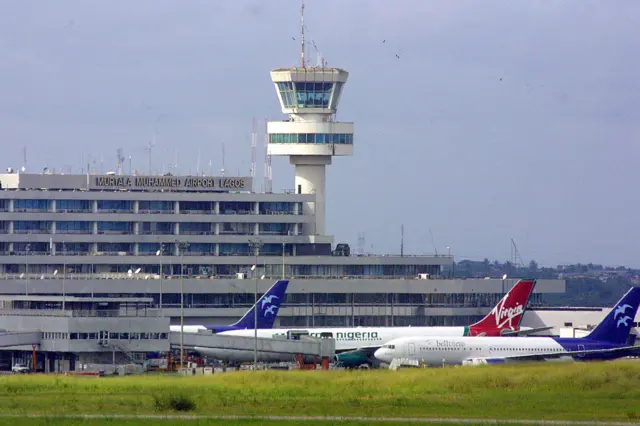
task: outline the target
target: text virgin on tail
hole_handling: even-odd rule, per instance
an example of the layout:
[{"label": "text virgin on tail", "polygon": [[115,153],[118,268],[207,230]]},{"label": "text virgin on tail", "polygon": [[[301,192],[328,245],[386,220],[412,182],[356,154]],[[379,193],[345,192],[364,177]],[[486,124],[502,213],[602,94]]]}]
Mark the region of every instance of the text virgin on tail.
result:
[{"label": "text virgin on tail", "polygon": [[607,341],[612,343],[623,344],[627,341],[637,313],[640,302],[640,287],[633,287],[624,295],[611,311],[591,332],[586,338],[594,340]]},{"label": "text virgin on tail", "polygon": [[536,280],[519,280],[505,295],[492,310],[489,314],[479,321],[469,327],[474,335],[487,330],[503,329],[518,330],[529,298],[536,284]]}]

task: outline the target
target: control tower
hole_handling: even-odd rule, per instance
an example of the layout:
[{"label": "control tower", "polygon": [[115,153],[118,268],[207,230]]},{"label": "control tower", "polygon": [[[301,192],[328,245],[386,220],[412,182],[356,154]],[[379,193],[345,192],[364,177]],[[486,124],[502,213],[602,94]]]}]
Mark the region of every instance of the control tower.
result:
[{"label": "control tower", "polygon": [[305,214],[315,214],[316,219],[315,230],[310,223],[311,229],[306,229],[309,235],[325,235],[325,167],[331,164],[333,156],[353,155],[353,140],[354,126],[352,122],[336,122],[334,118],[343,88],[348,78],[348,71],[336,68],[312,67],[303,66],[299,68],[285,68],[273,70],[271,74],[281,106],[282,112],[289,115],[288,120],[267,122],[268,141],[268,153],[272,155],[287,155],[295,168],[295,192],[301,194],[316,194],[316,203],[304,203]]}]

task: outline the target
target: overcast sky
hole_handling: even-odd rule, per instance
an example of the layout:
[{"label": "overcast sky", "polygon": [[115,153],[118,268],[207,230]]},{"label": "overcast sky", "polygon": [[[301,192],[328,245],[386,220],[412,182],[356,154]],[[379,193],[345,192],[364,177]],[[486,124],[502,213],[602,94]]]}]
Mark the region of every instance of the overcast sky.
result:
[{"label": "overcast sky", "polygon": [[[446,245],[457,258],[508,260],[513,237],[525,263],[534,258],[543,265],[576,262],[640,266],[639,250],[640,68],[640,1],[497,1],[307,0],[305,20],[309,35],[329,65],[346,69],[350,74],[336,118],[356,122],[355,156],[336,158],[327,171],[327,231],[358,251],[358,233],[364,233],[367,252],[400,253],[400,225],[405,224],[405,253],[447,252]],[[27,147],[28,169],[37,173],[45,167],[78,171],[89,161],[98,171],[115,169],[118,146],[132,159],[133,168],[147,173],[149,160],[144,148],[157,130],[151,168],[161,171],[177,161],[182,173],[196,173],[200,153],[200,170],[220,172],[224,145],[226,170],[248,176],[251,159],[250,139],[253,117],[283,120],[269,73],[272,68],[299,65],[299,1],[216,1],[210,0],[62,1],[0,0],[0,112],[1,168],[22,166],[23,147]],[[273,158],[273,189],[293,188],[293,169],[286,158]],[[311,46],[307,55],[315,60],[315,49]],[[256,175],[264,175],[261,161]]]}]

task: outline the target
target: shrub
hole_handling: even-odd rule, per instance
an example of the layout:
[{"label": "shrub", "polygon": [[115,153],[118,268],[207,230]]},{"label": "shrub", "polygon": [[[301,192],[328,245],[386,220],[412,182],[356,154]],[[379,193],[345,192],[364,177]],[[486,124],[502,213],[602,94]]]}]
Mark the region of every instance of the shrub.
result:
[{"label": "shrub", "polygon": [[195,410],[197,404],[189,396],[182,394],[172,394],[158,394],[154,395],[154,404],[156,409],[162,411],[169,410],[185,412]]}]

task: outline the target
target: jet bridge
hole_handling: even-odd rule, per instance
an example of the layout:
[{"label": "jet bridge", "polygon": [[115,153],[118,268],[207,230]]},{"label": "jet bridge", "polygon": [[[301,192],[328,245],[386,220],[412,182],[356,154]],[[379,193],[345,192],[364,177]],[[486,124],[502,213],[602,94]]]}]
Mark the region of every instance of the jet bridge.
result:
[{"label": "jet bridge", "polygon": [[[326,338],[315,338],[304,336],[298,339],[276,338],[257,338],[257,348],[258,352],[265,353],[301,355],[306,357],[333,358],[335,354],[335,340]],[[199,347],[200,348],[223,349],[254,352],[254,338],[250,337],[230,336],[199,332],[201,333],[184,333],[184,348],[191,348]],[[170,343],[175,348],[179,348],[181,341],[181,332],[170,332]]]},{"label": "jet bridge", "polygon": [[0,334],[0,347],[9,347],[29,345],[40,345],[42,337],[42,333],[38,331],[20,332],[10,332],[2,331]]}]

